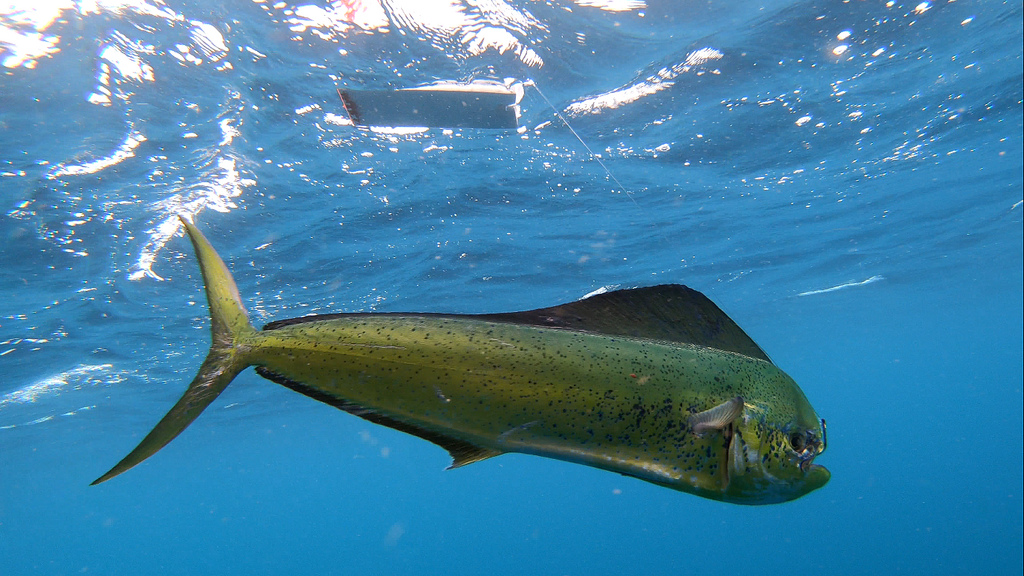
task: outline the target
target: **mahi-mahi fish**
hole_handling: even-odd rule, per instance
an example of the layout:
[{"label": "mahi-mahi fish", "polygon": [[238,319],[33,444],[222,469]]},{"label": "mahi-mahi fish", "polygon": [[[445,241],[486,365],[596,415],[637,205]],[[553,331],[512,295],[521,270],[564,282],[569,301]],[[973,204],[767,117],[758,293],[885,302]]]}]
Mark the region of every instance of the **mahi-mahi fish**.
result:
[{"label": "mahi-mahi fish", "polygon": [[274,382],[369,421],[423,438],[449,451],[452,469],[510,452],[543,456],[600,468],[715,500],[753,505],[790,501],[823,486],[831,477],[827,469],[812,462],[826,447],[825,427],[799,387],[727,315],[701,293],[679,284],[613,291],[550,308],[500,314],[360,313],[317,315],[270,322],[259,331],[251,325],[231,273],[203,234],[183,217],[202,272],[211,316],[212,348],[183,396],[133,451],[92,484],[102,483],[137,465],[173,440],[247,367]]}]

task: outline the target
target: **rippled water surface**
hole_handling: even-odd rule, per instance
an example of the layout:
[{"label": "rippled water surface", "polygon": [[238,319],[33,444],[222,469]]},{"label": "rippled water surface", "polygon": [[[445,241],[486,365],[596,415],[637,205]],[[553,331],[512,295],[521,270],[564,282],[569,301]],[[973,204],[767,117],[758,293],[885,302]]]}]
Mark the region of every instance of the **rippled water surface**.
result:
[{"label": "rippled water surface", "polygon": [[[1020,1],[672,1],[338,0],[305,5],[270,1],[0,0],[0,511],[0,574],[639,574],[643,573],[1020,574],[1022,567],[1022,9]],[[94,488],[88,484],[128,452],[182,393],[210,346],[202,279],[177,223],[179,213],[194,218],[230,265],[255,323],[330,311],[499,312],[568,302],[598,289],[683,282],[714,299],[798,382],[829,426],[829,450],[817,460],[833,472],[827,487],[789,504],[752,508],[707,501],[605,471],[512,454],[446,473],[447,455],[433,445],[337,411],[245,372],[178,440],[132,472]],[[405,88],[440,81],[523,84],[519,130],[372,130],[351,125],[337,91]]]}]

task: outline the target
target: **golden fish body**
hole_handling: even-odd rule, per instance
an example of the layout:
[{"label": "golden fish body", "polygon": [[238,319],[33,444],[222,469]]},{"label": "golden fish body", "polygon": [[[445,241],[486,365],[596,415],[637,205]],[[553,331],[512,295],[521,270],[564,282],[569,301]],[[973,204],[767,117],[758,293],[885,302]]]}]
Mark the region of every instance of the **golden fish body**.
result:
[{"label": "golden fish body", "polygon": [[259,331],[250,326],[228,270],[196,227],[186,223],[204,274],[213,318],[213,346],[196,379],[179,402],[131,454],[96,482],[111,478],[150,456],[181,432],[243,368],[254,365],[262,376],[368,420],[424,438],[450,451],[453,468],[508,452],[539,455],[602,468],[708,498],[744,504],[764,504],[792,500],[826,484],[830,473],[812,461],[824,448],[824,427],[800,389],[723,313],[700,293],[678,285],[618,291],[547,309],[494,315],[398,314],[346,314],[306,317],[271,323]]}]

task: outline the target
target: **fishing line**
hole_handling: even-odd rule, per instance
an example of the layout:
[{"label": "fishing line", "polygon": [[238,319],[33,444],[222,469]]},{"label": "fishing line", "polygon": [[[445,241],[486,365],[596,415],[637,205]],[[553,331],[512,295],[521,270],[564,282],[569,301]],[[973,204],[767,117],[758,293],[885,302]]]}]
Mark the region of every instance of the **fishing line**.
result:
[{"label": "fishing line", "polygon": [[595,159],[604,170],[608,176],[629,199],[639,208],[639,206],[631,192],[627,190],[606,165],[598,154],[594,153],[583,139],[571,125],[568,121],[546,96],[533,79],[528,79],[523,82],[523,86],[533,87],[556,115],[576,138],[593,159]]},{"label": "fishing line", "polygon": [[[521,85],[533,87],[554,113],[564,124],[586,150],[600,165],[604,170],[609,178],[617,185],[619,190],[627,196],[636,208],[643,212],[645,211],[638,203],[633,195],[615,176],[603,161],[600,156],[593,151],[568,121],[545,95],[533,79],[525,79]],[[655,234],[668,242],[669,240],[664,231],[661,227],[654,226]]]}]

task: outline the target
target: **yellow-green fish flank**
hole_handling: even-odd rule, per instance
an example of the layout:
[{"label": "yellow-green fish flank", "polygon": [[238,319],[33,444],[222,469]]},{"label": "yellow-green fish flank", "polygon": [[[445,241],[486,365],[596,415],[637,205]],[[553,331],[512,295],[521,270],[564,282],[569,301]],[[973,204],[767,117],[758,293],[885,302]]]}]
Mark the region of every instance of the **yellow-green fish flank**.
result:
[{"label": "yellow-green fish flank", "polygon": [[257,331],[249,324],[230,273],[199,230],[185,222],[202,268],[211,309],[213,342],[210,353],[185,395],[136,449],[96,483],[121,473],[156,452],[185,428],[243,368],[253,366],[268,379],[363,418],[424,438],[450,451],[453,468],[511,451],[544,456],[606,469],[707,498],[743,504],[765,504],[792,500],[826,484],[830,473],[812,461],[825,448],[824,427],[798,386],[763,353],[726,315],[700,293],[677,285],[611,292],[569,304],[533,311],[486,315],[407,314],[341,314],[276,321]]}]

